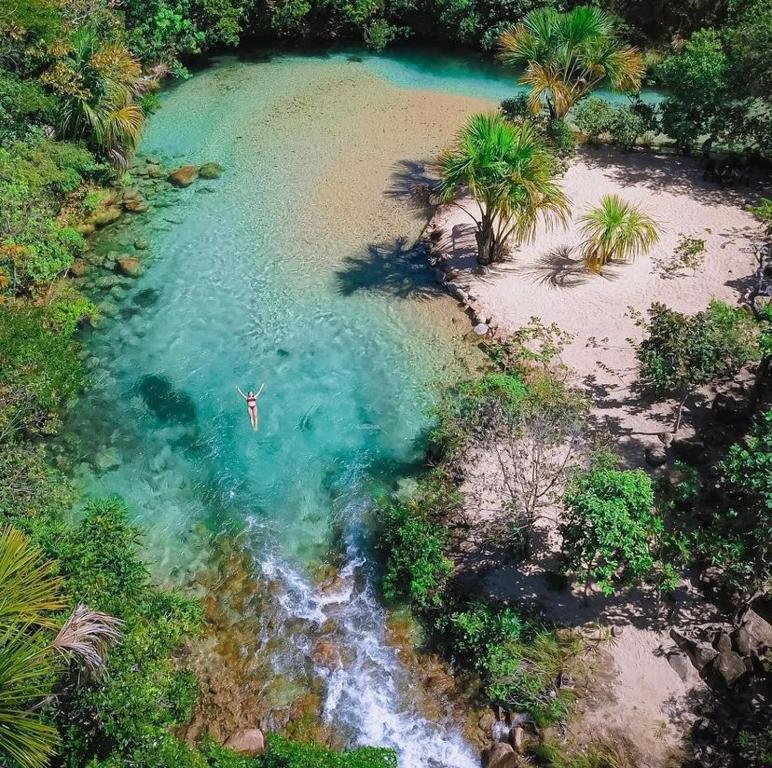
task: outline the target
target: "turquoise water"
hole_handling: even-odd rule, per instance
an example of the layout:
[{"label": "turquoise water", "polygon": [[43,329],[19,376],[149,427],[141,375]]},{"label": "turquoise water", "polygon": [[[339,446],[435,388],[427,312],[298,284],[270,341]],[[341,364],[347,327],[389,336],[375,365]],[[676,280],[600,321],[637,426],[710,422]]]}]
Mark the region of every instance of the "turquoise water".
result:
[{"label": "turquoise water", "polygon": [[[478,762],[452,723],[428,723],[417,710],[414,681],[387,643],[369,561],[368,500],[375,489],[391,487],[421,466],[430,405],[438,384],[463,370],[468,322],[430,282],[421,255],[410,250],[426,219],[405,193],[468,113],[514,92],[510,76],[477,60],[427,54],[369,55],[340,52],[313,56],[274,54],[255,61],[223,58],[198,75],[167,90],[144,135],[140,152],[161,158],[167,166],[216,161],[224,167],[221,178],[163,192],[145,213],[112,229],[96,247],[133,254],[137,237],[148,238],[144,276],[97,292],[110,318],[86,340],[94,385],[72,414],[66,436],[79,446],[76,477],[88,495],[121,494],[147,533],[147,559],[159,577],[189,582],[208,562],[205,533],[242,532],[254,557],[256,587],[262,578],[281,585],[276,601],[286,648],[272,659],[276,673],[320,681],[325,691],[320,715],[350,742],[391,745],[399,750],[401,768],[470,768]],[[331,671],[308,664],[311,642],[327,631],[350,659]],[[315,585],[309,566],[332,553],[342,562],[343,587],[331,596]],[[262,386],[259,432],[253,433],[236,389]]]}]

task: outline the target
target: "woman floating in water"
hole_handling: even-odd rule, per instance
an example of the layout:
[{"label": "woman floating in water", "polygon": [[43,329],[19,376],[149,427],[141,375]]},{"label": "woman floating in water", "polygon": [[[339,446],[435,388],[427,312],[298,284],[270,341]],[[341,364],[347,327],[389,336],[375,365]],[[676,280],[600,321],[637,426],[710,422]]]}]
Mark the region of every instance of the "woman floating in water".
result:
[{"label": "woman floating in water", "polygon": [[261,384],[257,394],[250,390],[247,394],[243,393],[238,386],[236,388],[238,392],[245,400],[247,404],[248,412],[250,421],[253,431],[258,431],[258,417],[257,400],[264,388],[264,384]]}]

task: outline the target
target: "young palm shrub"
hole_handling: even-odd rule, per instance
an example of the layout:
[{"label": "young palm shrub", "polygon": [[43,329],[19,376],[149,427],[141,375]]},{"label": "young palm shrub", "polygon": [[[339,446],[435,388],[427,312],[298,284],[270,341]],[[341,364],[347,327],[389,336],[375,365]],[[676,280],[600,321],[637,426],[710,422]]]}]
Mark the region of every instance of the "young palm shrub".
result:
[{"label": "young palm shrub", "polygon": [[530,88],[529,102],[533,112],[538,113],[545,102],[552,118],[563,118],[574,104],[595,88],[605,85],[618,92],[638,92],[645,69],[644,59],[637,49],[620,43],[616,36],[612,16],[596,7],[579,6],[564,14],[549,6],[529,12],[521,22],[503,33],[499,38],[500,58],[504,63],[524,70],[519,82]]},{"label": "young palm shrub", "polygon": [[[500,114],[474,114],[459,133],[455,146],[441,155],[439,188],[441,201],[458,204],[476,222],[477,260],[482,266],[504,259],[509,239],[521,242],[532,240],[540,219],[550,225],[556,223],[565,224],[569,216],[569,204],[557,181],[557,166],[553,156],[530,124],[512,125]],[[478,210],[470,210],[458,203],[458,198],[467,193]]]},{"label": "young palm shrub", "polygon": [[143,76],[140,65],[127,48],[119,43],[101,44],[95,32],[82,28],[73,35],[68,55],[57,62],[41,79],[55,91],[59,100],[58,133],[65,138],[83,139],[95,150],[119,167],[125,167],[138,141],[146,117],[138,99],[155,84],[154,78]]},{"label": "young palm shrub", "polygon": [[50,615],[66,606],[59,594],[62,582],[54,573],[54,563],[44,559],[41,551],[15,528],[0,529],[0,764],[5,765],[9,761],[24,768],[43,768],[58,741],[57,730],[40,718],[37,708],[51,693],[51,685],[56,673],[62,671],[61,663],[75,660],[88,671],[100,671],[108,646],[119,638],[119,621],[79,605],[52,640],[50,636],[59,623]]},{"label": "young palm shrub", "polygon": [[585,262],[589,270],[600,274],[604,266],[611,261],[630,261],[647,252],[658,242],[659,236],[656,223],[636,206],[623,200],[618,195],[604,195],[601,199],[600,205],[581,217],[582,226],[581,231],[585,238],[582,246]]}]

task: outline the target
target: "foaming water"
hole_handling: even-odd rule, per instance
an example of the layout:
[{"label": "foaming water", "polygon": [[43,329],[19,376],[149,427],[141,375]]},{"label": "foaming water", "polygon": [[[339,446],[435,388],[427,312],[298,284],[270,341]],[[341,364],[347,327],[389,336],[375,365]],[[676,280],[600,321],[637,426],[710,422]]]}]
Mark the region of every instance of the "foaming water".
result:
[{"label": "foaming water", "polygon": [[[274,597],[280,625],[269,630],[292,640],[271,658],[277,675],[314,676],[323,681],[323,717],[351,744],[391,745],[399,751],[401,768],[471,768],[477,761],[452,722],[429,722],[419,710],[411,676],[388,643],[368,557],[367,500],[375,489],[389,489],[420,466],[430,420],[427,414],[437,383],[457,374],[466,322],[448,323],[454,307],[430,282],[421,257],[409,250],[424,222],[404,192],[468,113],[489,104],[434,88],[436,66],[428,60],[422,91],[412,91],[368,64],[337,55],[328,57],[279,56],[256,64],[228,58],[163,94],[163,109],[151,119],[141,149],[170,165],[216,161],[225,167],[221,178],[159,195],[147,213],[116,227],[97,248],[130,253],[138,236],[149,240],[142,278],[97,292],[114,317],[87,340],[94,385],[72,414],[64,439],[77,445],[76,476],[88,495],[121,494],[147,532],[148,559],[160,577],[188,581],[208,563],[200,533],[247,532],[258,578],[280,585]],[[314,642],[330,617],[341,663],[323,668],[311,662]],[[311,566],[332,553],[343,566],[335,589],[322,589],[310,575]],[[263,382],[259,431],[253,434],[236,387],[255,388]]]}]

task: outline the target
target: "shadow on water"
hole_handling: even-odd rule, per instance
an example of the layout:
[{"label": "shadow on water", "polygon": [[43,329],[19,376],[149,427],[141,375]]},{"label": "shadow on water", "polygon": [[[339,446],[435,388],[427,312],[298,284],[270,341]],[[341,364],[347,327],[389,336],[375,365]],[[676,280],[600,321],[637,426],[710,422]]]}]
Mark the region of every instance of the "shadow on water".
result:
[{"label": "shadow on water", "polygon": [[405,237],[399,237],[395,241],[383,243],[370,244],[365,253],[347,257],[342,268],[335,273],[339,292],[346,297],[362,291],[380,292],[400,299],[417,298],[427,299],[444,293],[430,277],[426,264],[425,250],[423,244],[410,244]]}]

